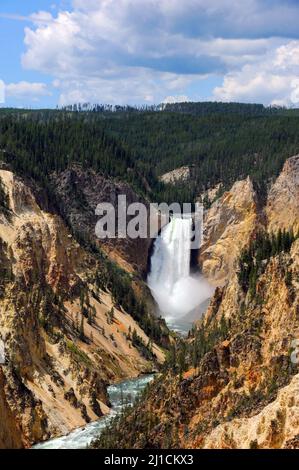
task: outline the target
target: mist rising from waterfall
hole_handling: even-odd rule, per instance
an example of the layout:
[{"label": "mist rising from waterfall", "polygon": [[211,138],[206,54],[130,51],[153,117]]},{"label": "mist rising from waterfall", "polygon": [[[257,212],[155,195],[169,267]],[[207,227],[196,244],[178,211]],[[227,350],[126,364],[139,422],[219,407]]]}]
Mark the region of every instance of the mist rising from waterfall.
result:
[{"label": "mist rising from waterfall", "polygon": [[151,270],[148,276],[148,284],[163,316],[171,318],[180,318],[184,316],[206,300],[212,295],[213,289],[205,279],[201,276],[190,276],[190,252],[192,221],[192,218],[183,218],[173,217],[170,223],[162,229],[160,236],[155,240],[154,249],[151,259]]}]

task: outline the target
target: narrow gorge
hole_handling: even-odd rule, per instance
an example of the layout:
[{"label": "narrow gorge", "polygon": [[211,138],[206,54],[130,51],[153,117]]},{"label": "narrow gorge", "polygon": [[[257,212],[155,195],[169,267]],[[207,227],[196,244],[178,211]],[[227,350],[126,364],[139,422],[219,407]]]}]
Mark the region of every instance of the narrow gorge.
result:
[{"label": "narrow gorge", "polygon": [[[66,449],[85,448],[102,449],[297,448],[299,440],[298,364],[299,316],[299,144],[297,140],[297,114],[282,109],[260,112],[260,108],[218,104],[220,113],[200,115],[173,110],[51,111],[0,110],[0,448]],[[160,216],[157,239],[121,236],[117,229],[115,237],[100,239],[96,236],[97,204],[109,204],[118,212],[119,196],[126,196],[126,207],[141,203],[147,212],[152,202],[204,204],[202,245],[192,250],[193,213],[182,216],[173,213],[165,225]]]}]

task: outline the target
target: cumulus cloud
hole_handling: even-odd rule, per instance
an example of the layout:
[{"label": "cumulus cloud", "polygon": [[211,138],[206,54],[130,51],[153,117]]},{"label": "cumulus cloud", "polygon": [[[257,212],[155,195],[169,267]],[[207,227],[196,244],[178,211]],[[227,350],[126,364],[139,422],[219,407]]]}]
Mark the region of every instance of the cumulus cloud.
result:
[{"label": "cumulus cloud", "polygon": [[5,86],[5,93],[7,97],[11,97],[15,99],[30,99],[34,101],[38,101],[40,97],[46,96],[50,96],[51,92],[48,89],[46,84],[44,83],[21,81],[20,82],[7,84]]},{"label": "cumulus cloud", "polygon": [[[253,100],[267,101],[285,91],[283,65],[279,65],[279,74],[271,76],[267,89],[263,73],[268,76],[270,72],[261,69],[265,56],[270,62],[273,52],[299,38],[299,6],[294,0],[188,0],[98,0],[73,0],[71,10],[60,11],[56,14],[45,12],[38,12],[30,16],[34,26],[24,28],[26,50],[22,59],[23,67],[51,75],[59,83],[61,91],[60,102],[65,104],[80,98],[88,101],[117,102],[121,103],[158,102],[166,97],[187,95],[187,86],[211,75],[225,76],[223,86],[215,90],[214,98],[228,99],[236,82],[241,83],[240,97],[248,93]],[[289,57],[291,64],[286,68],[295,67],[296,57]],[[245,80],[247,72],[252,79],[252,84]],[[266,100],[259,91],[261,86],[265,91]]]},{"label": "cumulus cloud", "polygon": [[273,105],[299,105],[299,41],[293,41],[272,51],[261,57],[257,62],[245,65],[239,70],[228,74],[224,79],[223,85],[214,89],[214,98],[218,100],[227,101],[243,101],[248,102],[257,101]]}]

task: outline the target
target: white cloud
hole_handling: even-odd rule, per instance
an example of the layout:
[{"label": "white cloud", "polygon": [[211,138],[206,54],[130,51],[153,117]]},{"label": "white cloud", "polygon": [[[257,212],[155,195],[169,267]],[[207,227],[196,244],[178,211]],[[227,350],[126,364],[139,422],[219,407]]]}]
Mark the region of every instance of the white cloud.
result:
[{"label": "white cloud", "polygon": [[32,82],[20,81],[22,82],[6,84],[5,87],[5,93],[7,97],[11,97],[15,99],[30,99],[34,101],[38,101],[40,97],[46,96],[50,96],[51,94],[47,87],[45,83]]},{"label": "white cloud", "polygon": [[[277,0],[156,0],[72,0],[73,10],[55,13],[39,12],[31,15],[32,27],[25,28],[25,39],[26,51],[22,59],[23,67],[51,75],[55,87],[61,90],[60,103],[65,104],[77,100],[119,103],[160,102],[165,96],[174,97],[185,96],[188,85],[212,74],[225,77],[223,86],[215,89],[214,98],[229,100],[235,96],[244,101],[255,101],[290,100],[294,91],[286,77],[294,78],[296,74],[290,71],[297,68],[299,54],[290,38],[298,37],[299,7],[291,0],[282,3]],[[288,47],[292,43],[293,51]],[[275,65],[276,71],[270,70]]]},{"label": "white cloud", "polygon": [[267,53],[254,63],[245,65],[239,70],[230,73],[226,75],[222,86],[218,87],[214,90],[214,98],[218,100],[227,101],[249,101],[262,102],[268,105],[272,104],[285,105],[299,105],[299,71],[299,41],[292,41],[287,44]]}]

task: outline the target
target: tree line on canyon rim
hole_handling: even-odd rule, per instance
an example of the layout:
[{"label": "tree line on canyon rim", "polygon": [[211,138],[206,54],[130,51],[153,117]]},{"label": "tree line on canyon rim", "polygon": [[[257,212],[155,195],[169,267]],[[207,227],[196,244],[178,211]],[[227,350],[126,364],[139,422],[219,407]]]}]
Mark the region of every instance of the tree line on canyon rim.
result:
[{"label": "tree line on canyon rim", "polygon": [[[187,103],[164,106],[163,111],[119,107],[113,112],[109,108],[99,106],[90,111],[78,111],[79,106],[58,110],[47,110],[37,111],[0,109],[0,149],[5,150],[3,158],[12,164],[15,169],[40,180],[46,188],[50,186],[49,179],[46,175],[54,171],[61,171],[74,161],[107,175],[126,181],[142,196],[146,196],[156,202],[193,202],[202,191],[221,182],[225,190],[235,181],[250,176],[259,191],[264,195],[267,183],[279,173],[285,160],[299,151],[299,111],[234,103]],[[191,167],[191,181],[168,185],[160,181],[159,175],[183,165]]]}]

